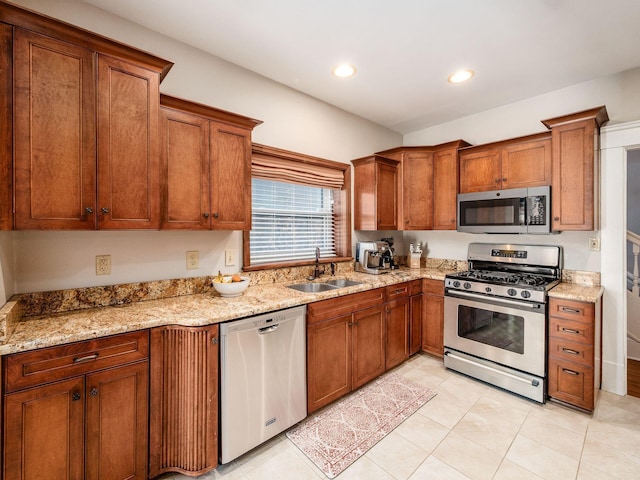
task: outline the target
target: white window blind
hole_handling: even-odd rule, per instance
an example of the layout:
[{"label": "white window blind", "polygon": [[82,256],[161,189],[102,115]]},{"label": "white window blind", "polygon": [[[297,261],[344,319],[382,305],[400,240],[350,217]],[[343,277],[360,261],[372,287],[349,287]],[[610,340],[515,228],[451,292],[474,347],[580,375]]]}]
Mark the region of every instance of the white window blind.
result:
[{"label": "white window blind", "polygon": [[250,233],[250,265],[296,261],[315,258],[315,248],[320,247],[321,256],[336,256],[335,237],[335,221],[333,209],[333,189],[323,188],[257,178],[252,178],[252,229]]}]

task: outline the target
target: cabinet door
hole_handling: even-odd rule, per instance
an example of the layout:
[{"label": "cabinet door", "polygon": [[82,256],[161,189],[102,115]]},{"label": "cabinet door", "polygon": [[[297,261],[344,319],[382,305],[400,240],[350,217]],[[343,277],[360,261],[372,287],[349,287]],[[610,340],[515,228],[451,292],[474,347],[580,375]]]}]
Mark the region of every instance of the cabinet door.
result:
[{"label": "cabinet door", "polygon": [[86,480],[147,480],[148,413],[148,361],[87,375],[86,381],[86,423],[87,427],[86,446]]},{"label": "cabinet door", "polygon": [[501,150],[485,150],[487,151],[460,153],[460,193],[464,193],[495,190],[501,188]]},{"label": "cabinet door", "polygon": [[422,340],[422,309],[423,295],[421,294],[410,296],[410,315],[409,338],[409,355],[412,355],[421,350]]},{"label": "cabinet door", "polygon": [[[4,416],[4,479],[39,480],[45,479],[78,480],[84,479],[84,376],[71,379],[11,394],[5,396]],[[116,419],[114,425],[118,425],[119,419]]]},{"label": "cabinet door", "polygon": [[13,64],[12,60],[13,44],[13,28],[9,25],[0,22],[0,230],[9,230],[13,228],[13,87],[12,83],[13,75]]},{"label": "cabinet door", "polygon": [[171,326],[154,328],[151,332],[150,429],[150,442],[149,477],[154,478],[162,473],[173,471],[191,475],[200,475],[218,466],[218,356],[219,352],[218,335],[218,324],[205,327],[191,327]]},{"label": "cabinet door", "polygon": [[353,313],[353,326],[352,330],[353,342],[352,387],[356,389],[383,373],[385,369],[385,362],[386,326],[384,306],[379,306]]},{"label": "cabinet door", "polygon": [[409,357],[409,321],[410,317],[409,312],[409,297],[405,297],[400,299],[389,302],[385,305],[386,321],[386,346],[385,369],[388,370],[402,363]]},{"label": "cabinet door", "polygon": [[245,129],[212,122],[210,135],[211,167],[211,224],[213,229],[240,230],[251,230],[251,150],[250,131]]},{"label": "cabinet door", "polygon": [[98,58],[98,209],[99,228],[108,229],[126,228],[131,229],[155,229],[160,227],[159,140],[159,73],[101,54]]},{"label": "cabinet door", "polygon": [[352,362],[351,313],[318,323],[308,321],[307,332],[307,393],[308,414],[314,411],[351,391],[352,384],[351,366]]},{"label": "cabinet door", "polygon": [[203,117],[162,107],[161,112],[161,168],[162,186],[161,199],[162,221],[161,229],[208,229],[210,224],[209,165],[209,121]]},{"label": "cabinet door", "polygon": [[15,28],[14,57],[15,193],[15,229],[95,229],[95,180],[96,168],[94,55],[89,50],[34,33]]},{"label": "cabinet door", "polygon": [[429,353],[442,357],[443,353],[444,304],[444,281],[425,279],[423,282],[423,312],[422,335],[422,350]]},{"label": "cabinet door", "polygon": [[389,165],[384,163],[376,162],[376,177],[375,193],[377,221],[377,230],[397,230],[398,194],[397,167]]},{"label": "cabinet door", "polygon": [[595,179],[594,162],[596,133],[597,129],[596,124],[593,120],[585,120],[556,127],[552,129],[553,152],[552,169],[553,173],[552,190],[552,227],[554,231],[579,230],[594,230],[595,226],[594,203],[594,185]]},{"label": "cabinet door", "polygon": [[502,189],[551,185],[551,139],[546,140],[534,141],[505,147],[502,152]]},{"label": "cabinet door", "polygon": [[403,181],[402,188],[404,220],[401,228],[405,230],[429,230],[433,228],[434,205],[434,188],[433,184],[434,174],[434,158],[432,152],[407,152],[402,162]]},{"label": "cabinet door", "polygon": [[457,208],[458,176],[458,167],[457,148],[435,151],[433,161],[433,179],[434,213],[433,228],[437,230],[456,230]]}]

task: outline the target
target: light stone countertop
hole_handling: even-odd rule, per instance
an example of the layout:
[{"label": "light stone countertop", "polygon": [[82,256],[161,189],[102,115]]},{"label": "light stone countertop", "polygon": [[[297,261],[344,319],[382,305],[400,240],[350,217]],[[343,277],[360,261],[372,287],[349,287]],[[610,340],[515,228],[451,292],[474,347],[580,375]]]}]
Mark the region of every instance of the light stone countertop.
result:
[{"label": "light stone countertop", "polygon": [[131,303],[115,306],[85,309],[49,315],[26,317],[19,321],[5,343],[0,345],[0,355],[58,345],[121,333],[166,325],[203,326],[310,303],[317,301],[422,278],[442,280],[449,270],[423,268],[413,270],[405,269],[379,275],[352,272],[334,277],[324,276],[315,282],[322,282],[332,278],[345,278],[362,282],[362,284],[318,293],[305,293],[286,287],[294,282],[251,285],[241,296],[229,298],[222,297],[213,292]]},{"label": "light stone countertop", "polygon": [[[324,276],[315,282],[322,282],[332,278],[344,278],[362,282],[362,284],[318,293],[305,293],[286,287],[296,281],[251,285],[240,297],[224,298],[213,292],[180,296],[156,300],[143,301],[116,306],[84,309],[62,313],[22,318],[16,325],[6,342],[0,345],[0,355],[30,350],[165,325],[203,326],[260,314],[417,279],[429,278],[442,281],[451,270],[432,268],[404,269],[380,275],[351,272],[334,277]],[[596,302],[604,290],[599,286],[585,286],[561,283],[549,292],[550,297],[592,302]]]}]

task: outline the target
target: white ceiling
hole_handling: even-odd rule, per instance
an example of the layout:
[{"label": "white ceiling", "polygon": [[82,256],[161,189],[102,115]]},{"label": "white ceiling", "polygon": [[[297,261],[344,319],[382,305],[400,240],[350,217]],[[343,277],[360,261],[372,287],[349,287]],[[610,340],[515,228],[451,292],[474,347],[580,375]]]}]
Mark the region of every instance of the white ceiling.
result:
[{"label": "white ceiling", "polygon": [[[398,132],[407,133],[574,84],[640,66],[640,0],[254,0],[83,0],[88,3],[193,46]],[[447,82],[448,75],[460,67],[475,69],[476,76],[466,84],[452,85]],[[331,68],[343,61],[355,64],[358,74],[349,80],[332,77]]]}]

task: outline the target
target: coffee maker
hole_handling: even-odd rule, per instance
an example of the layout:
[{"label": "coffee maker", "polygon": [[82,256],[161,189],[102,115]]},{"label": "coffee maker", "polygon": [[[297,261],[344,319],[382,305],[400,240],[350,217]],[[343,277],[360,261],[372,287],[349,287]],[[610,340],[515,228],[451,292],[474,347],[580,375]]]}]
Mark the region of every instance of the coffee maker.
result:
[{"label": "coffee maker", "polygon": [[373,274],[380,274],[390,272],[393,260],[390,248],[387,242],[381,241],[373,241],[371,242],[357,242],[356,247],[355,271]]}]

